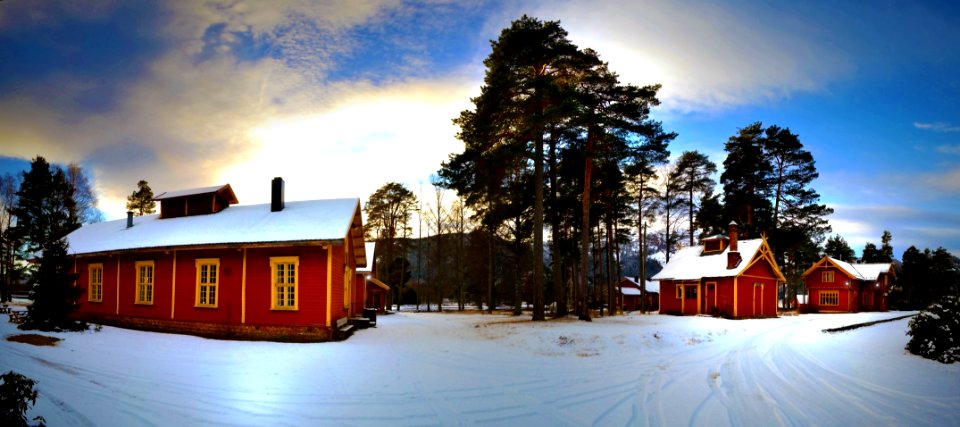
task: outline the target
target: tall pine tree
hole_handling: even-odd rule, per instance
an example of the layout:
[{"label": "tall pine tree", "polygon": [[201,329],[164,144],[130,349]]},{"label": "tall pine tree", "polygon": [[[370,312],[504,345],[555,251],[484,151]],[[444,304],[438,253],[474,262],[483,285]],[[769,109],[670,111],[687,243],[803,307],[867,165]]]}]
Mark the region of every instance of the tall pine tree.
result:
[{"label": "tall pine tree", "polygon": [[736,221],[739,226],[739,231],[744,238],[757,238],[761,232],[770,229],[772,207],[769,198],[771,194],[770,187],[770,179],[772,168],[764,152],[763,128],[761,122],[757,122],[738,130],[738,134],[729,138],[725,145],[727,156],[723,164],[724,170],[720,178],[724,193],[725,222]]},{"label": "tall pine tree", "polygon": [[694,246],[695,216],[695,212],[699,210],[700,201],[704,195],[712,194],[712,188],[716,183],[711,176],[717,171],[716,166],[707,156],[697,151],[685,151],[678,159],[675,167],[672,172],[671,182],[676,184],[676,190],[684,195],[680,206],[688,209],[689,246]]},{"label": "tall pine tree", "polygon": [[33,302],[28,309],[28,317],[22,328],[49,330],[86,328],[82,323],[70,320],[69,316],[76,308],[81,289],[72,285],[77,276],[71,272],[71,263],[67,255],[66,235],[79,227],[76,206],[73,199],[74,189],[69,183],[63,170],[49,165],[44,158],[39,156],[32,161],[30,170],[25,172],[17,196],[17,205],[10,211],[17,219],[17,237],[25,246],[27,253],[39,257],[39,268],[31,274],[28,283],[31,287],[31,298]]},{"label": "tall pine tree", "polygon": [[126,207],[128,211],[132,211],[137,216],[141,216],[154,213],[156,205],[153,192],[146,180],[140,180],[137,184],[137,188],[127,199]]},{"label": "tall pine tree", "polygon": [[[382,254],[378,265],[386,271],[378,272],[379,277],[384,277],[391,281],[396,273],[391,270],[395,265],[395,255],[398,251],[396,244],[403,230],[407,229],[412,212],[416,210],[417,199],[414,193],[401,184],[394,182],[389,182],[377,189],[369,198],[363,209],[367,216],[367,221],[364,225],[367,239],[376,239],[377,243],[376,250]],[[399,281],[393,283],[394,293],[398,311],[401,301],[401,292],[406,279],[397,275]],[[403,259],[406,258],[406,249],[400,247],[399,251],[404,254]]]},{"label": "tall pine tree", "polygon": [[[457,190],[491,236],[501,230],[512,239],[518,260],[530,237],[522,233],[527,229],[533,236],[532,274],[523,274],[531,279],[534,320],[543,319],[544,283],[542,236],[545,216],[549,218],[554,247],[551,256],[558,315],[565,312],[567,299],[562,277],[578,277],[574,290],[578,313],[585,314],[586,298],[585,285],[589,267],[590,233],[602,216],[608,222],[617,221],[623,211],[620,198],[611,203],[598,202],[597,191],[620,195],[625,180],[622,168],[631,157],[648,157],[652,150],[663,150],[672,135],[662,132],[658,122],[648,119],[650,109],[657,104],[656,93],[660,86],[638,87],[620,84],[616,75],[589,49],[580,50],[567,39],[567,33],[554,21],[544,22],[525,16],[502,31],[498,40],[492,42],[492,54],[483,62],[487,69],[481,94],[471,100],[474,108],[463,112],[454,122],[461,127],[457,137],[464,142],[464,152],[451,156],[439,173],[444,187]],[[579,252],[571,243],[578,230],[582,239]],[[582,263],[579,269],[570,260],[577,255]],[[602,212],[590,211],[599,206]]]}]

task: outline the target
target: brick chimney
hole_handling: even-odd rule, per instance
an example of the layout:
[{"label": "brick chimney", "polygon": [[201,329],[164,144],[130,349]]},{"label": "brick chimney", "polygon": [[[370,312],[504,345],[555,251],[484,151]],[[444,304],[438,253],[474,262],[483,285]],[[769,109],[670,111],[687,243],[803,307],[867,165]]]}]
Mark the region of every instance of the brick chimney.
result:
[{"label": "brick chimney", "polygon": [[284,209],[284,180],[280,177],[276,177],[272,180],[271,187],[271,212],[276,212],[280,211]]},{"label": "brick chimney", "polygon": [[729,246],[727,254],[727,269],[733,269],[737,267],[743,259],[738,251],[738,227],[736,221],[732,221],[729,225]]}]

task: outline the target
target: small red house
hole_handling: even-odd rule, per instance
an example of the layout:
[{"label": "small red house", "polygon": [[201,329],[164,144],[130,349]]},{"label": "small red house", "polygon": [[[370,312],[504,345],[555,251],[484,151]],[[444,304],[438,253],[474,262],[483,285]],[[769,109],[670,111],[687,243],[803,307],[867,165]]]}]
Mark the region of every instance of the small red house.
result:
[{"label": "small red house", "polygon": [[276,177],[272,183],[272,201],[267,204],[241,206],[229,185],[159,194],[160,213],[120,220],[85,225],[68,235],[69,254],[73,257],[78,286],[86,289],[76,315],[89,321],[127,327],[210,336],[297,341],[329,340],[338,320],[361,314],[363,306],[357,302],[356,270],[367,266],[359,199],[344,199],[283,202],[283,180]]},{"label": "small red house", "polygon": [[887,298],[891,285],[891,281],[895,274],[891,263],[852,264],[826,256],[802,274],[802,278],[808,290],[809,297],[807,306],[809,310],[821,312],[887,311]]},{"label": "small red house", "polygon": [[776,263],[771,250],[765,238],[738,241],[736,223],[731,223],[728,237],[720,235],[704,239],[703,245],[681,249],[675,254],[659,273],[651,279],[660,281],[660,313],[688,315],[701,314],[715,314],[734,318],[773,317],[777,316],[777,285],[785,280]]},{"label": "small red house", "polygon": [[[640,302],[642,294],[639,283],[631,277],[623,277],[619,283],[618,289],[620,293],[621,303],[624,311],[633,311],[640,310],[641,306]],[[646,309],[650,311],[654,311],[659,309],[659,286],[657,282],[651,281],[646,281]]]},{"label": "small red house", "polygon": [[390,290],[390,287],[376,277],[375,242],[366,242],[365,246],[367,261],[366,267],[357,269],[357,285],[363,287],[363,296],[364,306],[368,308],[376,308],[378,313],[385,313],[387,309],[387,303]]}]

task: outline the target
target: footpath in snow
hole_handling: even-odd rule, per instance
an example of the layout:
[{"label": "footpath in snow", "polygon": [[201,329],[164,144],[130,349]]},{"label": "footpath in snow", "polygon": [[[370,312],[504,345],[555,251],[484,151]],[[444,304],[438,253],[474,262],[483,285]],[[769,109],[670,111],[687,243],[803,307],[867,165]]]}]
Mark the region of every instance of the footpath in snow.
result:
[{"label": "footpath in snow", "polygon": [[[960,364],[944,365],[905,353],[907,318],[833,334],[822,330],[910,314],[895,313],[819,314],[739,321],[702,317],[639,315],[597,319],[590,323],[566,320],[531,323],[527,317],[425,313],[402,313],[378,317],[378,328],[362,330],[345,342],[307,344],[223,341],[104,327],[101,332],[47,334],[65,339],[54,348],[0,341],[0,371],[14,370],[37,380],[40,398],[30,415],[43,415],[50,426],[209,425],[567,425],[700,425],[723,426],[817,425],[834,426],[873,425],[960,425]],[[0,325],[3,336],[20,333],[4,318]]]}]

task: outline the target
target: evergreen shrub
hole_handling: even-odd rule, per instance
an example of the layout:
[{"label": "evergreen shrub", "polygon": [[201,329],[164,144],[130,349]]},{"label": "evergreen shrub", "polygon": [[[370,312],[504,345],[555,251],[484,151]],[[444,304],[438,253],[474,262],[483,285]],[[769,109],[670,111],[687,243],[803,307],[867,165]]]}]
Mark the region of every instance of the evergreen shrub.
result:
[{"label": "evergreen shrub", "polygon": [[960,361],[960,298],[953,296],[945,296],[939,302],[931,304],[928,308],[922,311],[910,321],[908,335],[912,337],[905,348],[911,353],[947,364]]}]

